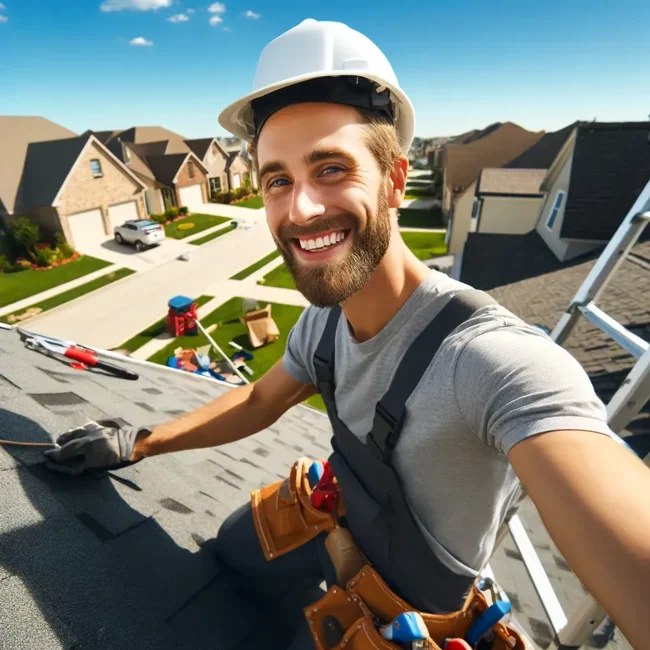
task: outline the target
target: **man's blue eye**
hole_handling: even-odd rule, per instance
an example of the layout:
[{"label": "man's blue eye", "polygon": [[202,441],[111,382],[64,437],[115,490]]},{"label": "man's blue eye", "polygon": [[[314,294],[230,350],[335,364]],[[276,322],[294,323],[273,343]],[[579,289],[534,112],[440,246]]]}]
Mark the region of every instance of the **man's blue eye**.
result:
[{"label": "man's blue eye", "polygon": [[331,166],[326,168],[325,168],[322,173],[324,174],[328,174],[332,172],[339,172],[343,171],[343,169],[339,167],[335,166]]},{"label": "man's blue eye", "polygon": [[276,179],[270,183],[269,187],[274,187],[278,186],[277,183],[284,183],[288,184],[288,181],[285,179]]}]

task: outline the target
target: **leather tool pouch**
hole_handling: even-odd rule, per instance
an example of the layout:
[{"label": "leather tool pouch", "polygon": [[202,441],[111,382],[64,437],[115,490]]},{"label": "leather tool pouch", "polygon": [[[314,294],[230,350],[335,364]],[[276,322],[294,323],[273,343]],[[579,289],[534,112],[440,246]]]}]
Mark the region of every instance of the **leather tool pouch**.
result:
[{"label": "leather tool pouch", "polygon": [[[312,461],[307,458],[300,458],[292,467],[290,476],[286,479],[252,492],[251,501],[254,523],[261,546],[267,560],[283,555],[313,539],[324,531],[329,533],[335,526],[335,520],[329,512],[319,510],[311,505],[311,491],[307,474]],[[343,515],[343,509],[339,499],[339,515]]]}]

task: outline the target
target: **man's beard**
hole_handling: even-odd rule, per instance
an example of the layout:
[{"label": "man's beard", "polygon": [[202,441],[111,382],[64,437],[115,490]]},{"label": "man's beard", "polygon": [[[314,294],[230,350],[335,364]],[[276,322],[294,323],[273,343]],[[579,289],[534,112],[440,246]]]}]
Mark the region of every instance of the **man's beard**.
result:
[{"label": "man's beard", "polygon": [[[389,245],[391,233],[389,205],[385,191],[382,187],[378,195],[377,215],[368,216],[365,229],[359,232],[357,219],[349,213],[320,219],[309,228],[287,225],[280,228],[276,242],[286,264],[294,279],[297,288],[311,304],[320,307],[328,307],[344,302],[364,287],[383,258]],[[304,263],[298,258],[291,241],[299,236],[314,235],[332,230],[347,230],[346,241],[352,237],[350,250],[342,260],[334,260],[321,263]]]}]

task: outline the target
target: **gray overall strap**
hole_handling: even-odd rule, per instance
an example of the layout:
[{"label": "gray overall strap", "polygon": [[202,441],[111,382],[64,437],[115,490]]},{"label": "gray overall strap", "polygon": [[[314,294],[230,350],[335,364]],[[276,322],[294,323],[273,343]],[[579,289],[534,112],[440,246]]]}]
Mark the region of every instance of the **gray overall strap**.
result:
[{"label": "gray overall strap", "polygon": [[461,324],[471,317],[476,310],[484,306],[495,303],[494,299],[484,292],[474,289],[461,291],[454,295],[441,311],[425,328],[408,348],[399,365],[389,388],[376,406],[372,430],[368,437],[368,444],[381,454],[385,462],[390,462],[390,456],[399,438],[406,416],[406,402],[421,379],[443,341],[449,335]]}]

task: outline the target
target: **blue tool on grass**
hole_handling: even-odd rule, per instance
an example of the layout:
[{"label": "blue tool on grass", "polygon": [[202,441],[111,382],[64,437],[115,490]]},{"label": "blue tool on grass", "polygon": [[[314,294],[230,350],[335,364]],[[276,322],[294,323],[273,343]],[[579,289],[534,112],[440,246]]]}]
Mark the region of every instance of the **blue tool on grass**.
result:
[{"label": "blue tool on grass", "polygon": [[481,638],[486,633],[507,614],[511,611],[511,602],[500,600],[491,605],[478,619],[472,626],[464,638],[471,646],[475,646]]},{"label": "blue tool on grass", "polygon": [[317,485],[321,478],[323,474],[324,470],[322,462],[318,461],[314,461],[311,465],[308,471],[308,478],[309,484],[312,489]]},{"label": "blue tool on grass", "polygon": [[385,639],[400,644],[408,644],[429,638],[428,630],[420,614],[416,612],[406,612],[396,617],[393,622],[380,628],[380,634]]}]

